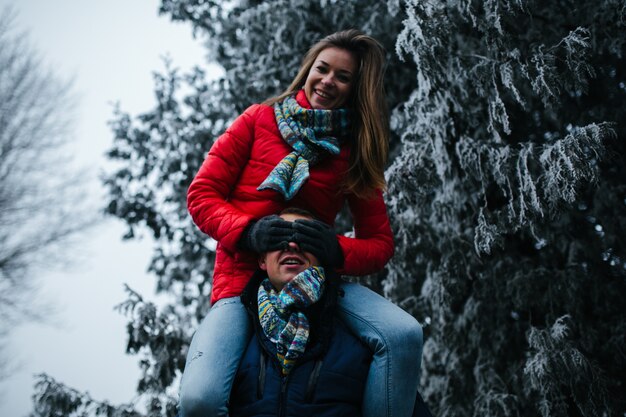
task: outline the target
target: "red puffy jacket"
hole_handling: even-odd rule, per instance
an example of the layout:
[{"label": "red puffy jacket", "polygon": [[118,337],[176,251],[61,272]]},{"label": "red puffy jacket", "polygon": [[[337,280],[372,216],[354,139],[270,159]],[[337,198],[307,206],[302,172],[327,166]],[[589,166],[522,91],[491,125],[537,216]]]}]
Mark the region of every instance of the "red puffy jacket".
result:
[{"label": "red puffy jacket", "polygon": [[[344,257],[344,266],[337,272],[348,275],[365,275],[381,270],[393,254],[394,248],[392,233],[381,191],[377,192],[376,197],[366,200],[341,192],[342,173],[347,172],[350,148],[348,144],[343,146],[339,155],[324,158],[316,165],[310,167],[310,177],[292,200],[286,202],[282,195],[273,190],[258,191],[257,188],[281,159],[291,152],[291,148],[280,136],[272,107],[258,104],[250,107],[217,139],[188,190],[188,209],[194,221],[200,229],[218,242],[213,279],[212,302],[227,297],[239,295],[258,266],[256,254],[238,249],[237,243],[247,225],[252,221],[271,214],[277,214],[286,207],[293,206],[311,210],[323,221],[331,225],[347,199],[352,214],[355,234],[354,239],[339,234],[338,238]],[[311,108],[304,93],[300,91],[296,98],[301,106]]]}]

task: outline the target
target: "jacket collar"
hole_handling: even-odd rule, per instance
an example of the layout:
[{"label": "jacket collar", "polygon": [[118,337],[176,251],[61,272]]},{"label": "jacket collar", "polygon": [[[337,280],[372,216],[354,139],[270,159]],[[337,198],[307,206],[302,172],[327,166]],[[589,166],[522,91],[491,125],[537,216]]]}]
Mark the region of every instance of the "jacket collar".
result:
[{"label": "jacket collar", "polygon": [[307,109],[311,109],[312,107],[307,98],[304,89],[300,89],[296,94],[296,100],[300,106]]}]

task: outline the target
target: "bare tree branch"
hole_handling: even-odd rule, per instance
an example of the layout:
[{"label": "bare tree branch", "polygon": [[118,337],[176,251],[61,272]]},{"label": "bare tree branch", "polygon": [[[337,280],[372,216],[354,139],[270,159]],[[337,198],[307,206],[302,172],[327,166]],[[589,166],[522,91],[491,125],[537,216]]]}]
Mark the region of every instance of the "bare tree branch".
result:
[{"label": "bare tree branch", "polygon": [[16,14],[11,7],[0,11],[0,344],[13,326],[24,321],[41,320],[50,310],[35,302],[39,276],[43,271],[64,266],[72,259],[70,248],[74,238],[96,222],[85,203],[86,185],[84,178],[72,162],[68,146],[72,138],[74,103],[71,81],[61,79],[53,71],[46,68],[34,47],[30,44],[27,34],[16,31],[13,26]]}]

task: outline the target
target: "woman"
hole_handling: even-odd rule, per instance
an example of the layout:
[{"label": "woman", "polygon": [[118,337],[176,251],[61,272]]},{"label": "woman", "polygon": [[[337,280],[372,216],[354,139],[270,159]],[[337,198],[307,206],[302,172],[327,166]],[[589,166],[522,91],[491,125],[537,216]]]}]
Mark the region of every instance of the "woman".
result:
[{"label": "woman", "polygon": [[[393,254],[393,238],[381,191],[385,185],[383,173],[388,151],[388,120],[383,84],[384,51],[376,40],[356,30],[347,30],[330,35],[314,45],[308,52],[295,79],[282,95],[246,109],[214,144],[189,189],[188,198],[189,211],[198,227],[217,241],[212,296],[213,306],[192,340],[181,386],[181,416],[227,415],[227,403],[233,379],[250,334],[251,328],[239,296],[256,269],[257,253],[279,249],[288,241],[298,242],[304,251],[312,252],[325,264],[334,266],[339,274],[362,275],[381,270]],[[421,352],[421,327],[410,315],[375,293],[359,285],[344,283],[339,304],[340,318],[374,354],[365,390],[363,416],[410,416],[417,389]],[[346,201],[353,216],[355,238],[337,235],[323,223],[332,224]],[[288,206],[297,206],[313,212],[322,222],[304,220],[289,224],[275,215]]]}]

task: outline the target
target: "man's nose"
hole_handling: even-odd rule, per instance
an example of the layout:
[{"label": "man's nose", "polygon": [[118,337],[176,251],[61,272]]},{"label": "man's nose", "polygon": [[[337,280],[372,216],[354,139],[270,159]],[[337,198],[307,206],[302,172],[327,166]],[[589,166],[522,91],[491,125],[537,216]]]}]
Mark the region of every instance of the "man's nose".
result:
[{"label": "man's nose", "polygon": [[300,252],[300,248],[298,244],[295,242],[289,242],[286,250],[294,252]]}]

